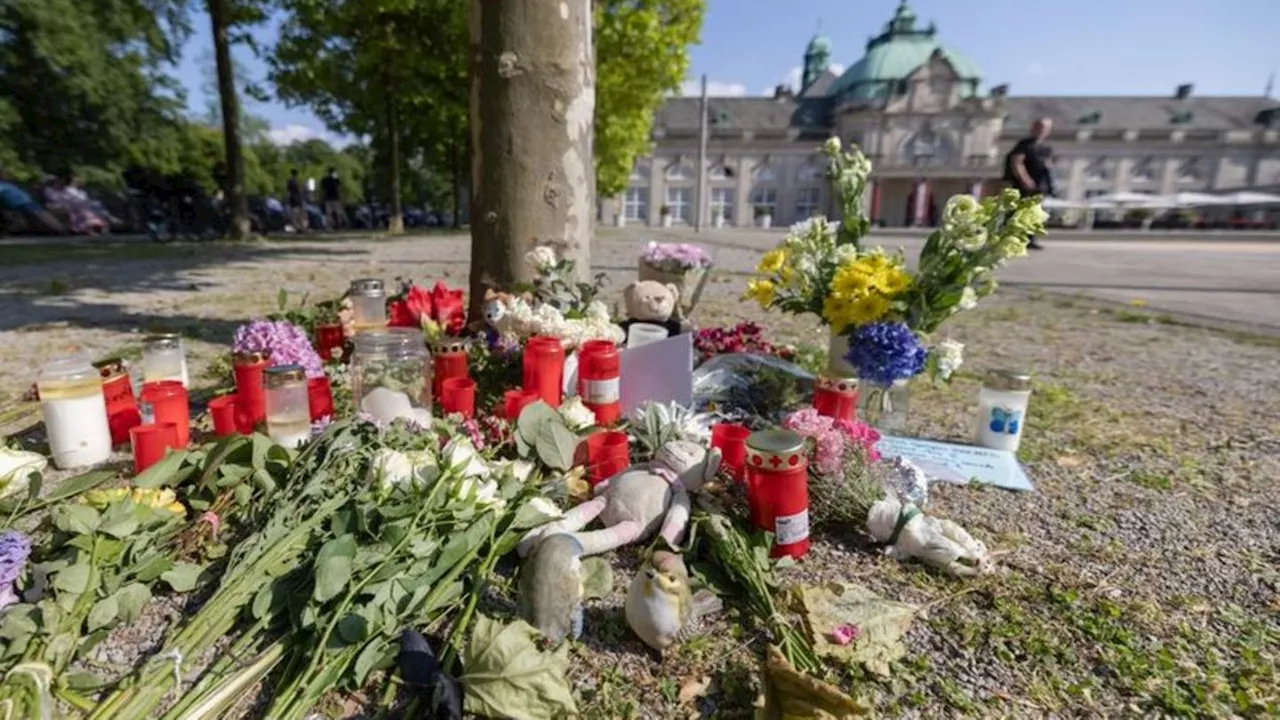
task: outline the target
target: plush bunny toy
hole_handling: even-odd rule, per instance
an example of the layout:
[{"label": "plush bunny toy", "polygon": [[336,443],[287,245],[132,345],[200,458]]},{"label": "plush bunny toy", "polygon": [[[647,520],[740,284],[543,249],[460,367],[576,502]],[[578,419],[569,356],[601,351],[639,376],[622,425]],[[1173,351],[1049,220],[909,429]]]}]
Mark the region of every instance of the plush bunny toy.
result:
[{"label": "plush bunny toy", "polygon": [[[597,485],[594,498],[572,509],[561,519],[533,530],[524,537],[517,548],[520,555],[525,556],[542,538],[559,533],[570,533],[582,547],[581,556],[595,555],[650,537],[658,530],[671,547],[677,547],[687,527],[691,506],[689,493],[697,491],[707,481],[715,477],[721,458],[719,449],[708,450],[694,441],[676,440],[662,445],[647,466],[634,466]],[[606,529],[584,532],[580,531],[598,516]]]}]

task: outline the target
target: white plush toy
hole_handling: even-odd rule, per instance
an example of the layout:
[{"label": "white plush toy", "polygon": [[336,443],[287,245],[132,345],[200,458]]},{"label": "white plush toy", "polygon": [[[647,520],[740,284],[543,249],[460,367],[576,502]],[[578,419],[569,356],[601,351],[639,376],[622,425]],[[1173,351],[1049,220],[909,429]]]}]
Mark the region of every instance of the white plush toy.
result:
[{"label": "white plush toy", "polygon": [[954,575],[975,575],[991,571],[987,548],[956,523],[948,520],[929,517],[913,505],[904,505],[895,499],[885,499],[874,504],[868,514],[867,529],[875,540],[889,545],[885,552],[903,562],[913,557]]}]

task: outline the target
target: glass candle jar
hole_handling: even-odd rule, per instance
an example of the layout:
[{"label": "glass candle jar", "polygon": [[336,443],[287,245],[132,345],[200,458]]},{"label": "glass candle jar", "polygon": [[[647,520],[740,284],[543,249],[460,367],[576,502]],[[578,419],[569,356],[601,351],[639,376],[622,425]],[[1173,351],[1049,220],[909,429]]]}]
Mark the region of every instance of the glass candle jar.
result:
[{"label": "glass candle jar", "polygon": [[799,558],[806,554],[810,545],[810,528],[807,483],[807,458],[804,438],[795,432],[784,430],[768,430],[752,433],[746,440],[745,473],[749,503],[753,520],[758,526],[775,534],[771,557],[789,556]]},{"label": "glass candle jar", "polygon": [[399,418],[410,419],[425,425],[431,421],[431,362],[422,333],[418,329],[393,327],[367,330],[354,337],[354,347],[349,374],[353,394],[358,410],[370,414],[383,423]]},{"label": "glass candle jar", "polygon": [[266,413],[267,435],[283,447],[296,448],[308,441],[311,435],[311,419],[307,377],[302,367],[298,365],[282,365],[265,369],[264,382],[266,393]]},{"label": "glass candle jar", "polygon": [[37,384],[42,414],[53,461],[59,469],[84,467],[107,460],[111,456],[112,442],[101,376],[86,357],[74,356],[53,361],[43,367]]},{"label": "glass candle jar", "polygon": [[352,322],[357,333],[369,329],[386,327],[388,320],[386,304],[387,300],[383,281],[379,279],[367,278],[351,281],[348,295],[352,304]]},{"label": "glass candle jar", "polygon": [[143,356],[143,382],[178,381],[185,387],[189,387],[189,377],[182,338],[176,334],[160,334],[150,336],[144,339]]},{"label": "glass candle jar", "polygon": [[993,372],[987,376],[979,393],[976,427],[976,443],[987,448],[1016,452],[1019,447],[1031,390],[1031,379],[1028,373],[1007,370]]}]

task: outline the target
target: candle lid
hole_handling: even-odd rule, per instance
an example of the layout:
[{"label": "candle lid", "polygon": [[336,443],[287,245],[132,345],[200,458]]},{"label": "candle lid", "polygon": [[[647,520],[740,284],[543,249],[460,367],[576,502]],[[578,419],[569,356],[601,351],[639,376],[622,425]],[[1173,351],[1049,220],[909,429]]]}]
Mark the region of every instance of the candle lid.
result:
[{"label": "candle lid", "polygon": [[449,353],[463,353],[467,352],[471,344],[470,340],[462,338],[445,337],[434,340],[430,344],[431,352],[440,354]]},{"label": "candle lid", "polygon": [[818,377],[815,384],[818,389],[828,390],[843,394],[851,394],[855,392],[857,388],[857,379],[852,377],[836,377],[828,375]]},{"label": "candle lid", "polygon": [[99,371],[92,365],[88,357],[83,355],[75,355],[50,361],[42,366],[38,382],[66,382],[101,378]]},{"label": "candle lid", "polygon": [[989,373],[983,383],[984,387],[995,390],[1018,392],[1030,391],[1031,387],[1031,374],[1020,371],[1006,370],[997,370]]},{"label": "candle lid", "polygon": [[235,352],[233,355],[233,362],[237,365],[255,365],[264,362],[268,359],[268,354],[263,352]]},{"label": "candle lid", "polygon": [[418,354],[425,353],[426,344],[420,329],[407,327],[383,327],[359,332],[353,339],[356,352],[377,354],[395,351],[406,351]]},{"label": "candle lid", "polygon": [[385,294],[385,287],[382,279],[370,278],[354,279],[350,285],[349,293],[353,295],[369,297],[373,297],[380,296]]},{"label": "candle lid", "polygon": [[179,346],[182,337],[176,333],[155,333],[145,337],[143,342],[145,346],[163,345],[168,345]]},{"label": "candle lid", "polygon": [[122,358],[117,357],[105,359],[92,364],[99,372],[102,378],[108,379],[125,373],[124,362]]},{"label": "candle lid", "polygon": [[291,381],[301,382],[306,380],[306,375],[304,369],[299,365],[293,364],[276,366],[266,369],[264,374],[266,384],[275,386]]},{"label": "candle lid", "polygon": [[788,430],[765,430],[752,433],[746,440],[748,464],[770,470],[778,470],[797,466],[805,457],[805,440],[803,436]]}]

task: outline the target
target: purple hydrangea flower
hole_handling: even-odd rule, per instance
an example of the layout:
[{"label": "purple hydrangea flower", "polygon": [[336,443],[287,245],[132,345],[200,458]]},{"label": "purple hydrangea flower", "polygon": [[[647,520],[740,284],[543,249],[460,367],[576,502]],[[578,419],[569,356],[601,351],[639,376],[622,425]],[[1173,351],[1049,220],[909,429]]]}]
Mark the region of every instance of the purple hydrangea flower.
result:
[{"label": "purple hydrangea flower", "polygon": [[18,531],[8,531],[0,535],[0,608],[17,603],[19,599],[15,591],[15,583],[26,565],[31,552],[31,539],[23,533]]},{"label": "purple hydrangea flower", "polygon": [[857,328],[850,336],[849,344],[850,350],[844,357],[858,372],[859,378],[881,386],[891,386],[895,381],[912,377],[923,371],[927,356],[927,351],[914,333],[902,322],[878,322]]},{"label": "purple hydrangea flower", "polygon": [[711,262],[709,255],[701,248],[695,245],[679,243],[662,243],[650,242],[642,252],[641,257],[644,262],[664,272],[680,272],[709,266]]},{"label": "purple hydrangea flower", "polygon": [[286,321],[255,320],[238,328],[234,336],[233,351],[237,353],[261,353],[267,355],[272,366],[295,364],[303,367],[308,378],[324,377],[323,364],[306,333],[300,328]]}]

